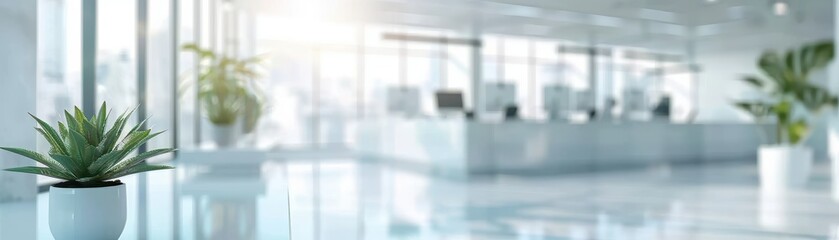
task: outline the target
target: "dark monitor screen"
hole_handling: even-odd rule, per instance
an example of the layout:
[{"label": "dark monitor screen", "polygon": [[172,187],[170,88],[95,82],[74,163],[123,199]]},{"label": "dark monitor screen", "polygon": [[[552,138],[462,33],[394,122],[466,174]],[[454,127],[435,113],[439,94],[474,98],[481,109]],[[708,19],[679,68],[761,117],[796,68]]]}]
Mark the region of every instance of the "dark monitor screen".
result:
[{"label": "dark monitor screen", "polygon": [[437,105],[438,109],[456,110],[460,110],[464,109],[463,98],[463,94],[460,92],[437,92],[436,95]]},{"label": "dark monitor screen", "polygon": [[655,116],[659,116],[668,117],[671,115],[671,98],[668,96],[663,96],[657,106],[653,109],[653,113]]}]

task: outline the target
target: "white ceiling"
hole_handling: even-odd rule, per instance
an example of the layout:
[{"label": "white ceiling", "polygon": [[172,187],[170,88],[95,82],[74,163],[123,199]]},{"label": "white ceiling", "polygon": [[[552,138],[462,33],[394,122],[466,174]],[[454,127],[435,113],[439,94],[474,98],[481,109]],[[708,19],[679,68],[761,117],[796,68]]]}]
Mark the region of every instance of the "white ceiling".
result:
[{"label": "white ceiling", "polygon": [[785,16],[777,16],[772,12],[770,0],[645,0],[279,0],[242,0],[254,10],[263,14],[295,14],[295,4],[318,2],[318,16],[335,21],[348,21],[417,26],[450,29],[465,33],[477,28],[483,33],[529,36],[613,45],[634,46],[670,51],[682,51],[688,43],[694,42],[700,50],[722,50],[744,46],[783,46],[792,43],[834,37],[834,0],[789,0],[790,12]]}]

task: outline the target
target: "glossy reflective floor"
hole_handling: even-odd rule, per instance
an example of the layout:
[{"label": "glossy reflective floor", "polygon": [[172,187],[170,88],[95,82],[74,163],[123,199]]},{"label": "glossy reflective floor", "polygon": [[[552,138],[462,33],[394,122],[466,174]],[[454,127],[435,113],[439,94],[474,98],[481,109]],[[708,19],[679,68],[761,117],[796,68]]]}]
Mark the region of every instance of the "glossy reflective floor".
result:
[{"label": "glossy reflective floor", "polygon": [[[484,177],[467,181],[432,177],[422,173],[373,163],[363,163],[350,159],[271,161],[256,165],[232,166],[200,166],[180,165],[178,171],[159,172],[123,179],[129,186],[129,220],[122,239],[305,239],[643,239],[834,239],[839,229],[839,203],[831,199],[829,174],[825,166],[820,166],[807,189],[782,196],[767,196],[758,190],[755,166],[747,164],[726,164],[674,167],[661,166],[648,169],[570,175],[559,177],[537,176],[502,176]],[[48,196],[42,193],[36,203],[0,204],[0,239],[52,239],[47,224]]]}]

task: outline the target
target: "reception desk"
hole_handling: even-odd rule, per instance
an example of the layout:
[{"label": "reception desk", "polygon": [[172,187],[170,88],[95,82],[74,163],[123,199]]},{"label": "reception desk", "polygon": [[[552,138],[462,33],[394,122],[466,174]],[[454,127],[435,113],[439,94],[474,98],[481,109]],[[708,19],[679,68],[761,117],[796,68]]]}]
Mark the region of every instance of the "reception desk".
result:
[{"label": "reception desk", "polygon": [[669,163],[682,163],[754,159],[760,141],[754,124],[673,124],[661,122],[637,122],[576,124],[557,122],[528,122],[524,121],[491,123],[460,120],[404,119],[376,120],[360,123],[356,151],[365,157],[424,166],[435,172],[458,176],[485,173],[560,173],[577,172],[598,169],[608,169]]}]

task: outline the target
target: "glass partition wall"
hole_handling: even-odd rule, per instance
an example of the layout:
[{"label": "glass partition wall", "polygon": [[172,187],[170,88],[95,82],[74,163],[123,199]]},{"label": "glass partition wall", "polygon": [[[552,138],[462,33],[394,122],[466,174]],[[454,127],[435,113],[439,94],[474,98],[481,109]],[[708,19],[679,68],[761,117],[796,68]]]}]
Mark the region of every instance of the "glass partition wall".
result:
[{"label": "glass partition wall", "polygon": [[[418,88],[420,92],[420,116],[433,117],[438,116],[433,93],[440,90],[462,91],[466,109],[476,109],[472,95],[483,88],[474,86],[472,51],[479,47],[482,78],[479,83],[503,82],[516,85],[515,100],[521,119],[543,121],[549,116],[542,99],[544,86],[558,85],[589,94],[592,108],[620,115],[624,110],[628,91],[643,92],[645,106],[651,108],[667,95],[673,107],[671,119],[678,122],[689,121],[695,109],[696,78],[682,53],[655,53],[651,50],[601,45],[596,49],[607,49],[592,55],[590,44],[557,39],[487,33],[481,33],[478,46],[455,44],[444,41],[410,41],[384,38],[388,33],[440,39],[471,39],[471,34],[455,28],[432,28],[409,24],[396,25],[355,17],[323,17],[333,11],[306,1],[295,1],[281,10],[272,10],[272,6],[253,6],[241,1],[213,0],[125,0],[97,1],[96,13],[95,93],[82,93],[82,57],[84,1],[54,0],[39,0],[39,91],[38,114],[52,121],[59,120],[58,110],[81,104],[88,98],[107,102],[118,111],[141,105],[151,120],[148,125],[156,129],[168,129],[166,135],[148,143],[154,147],[175,146],[183,149],[197,147],[210,140],[210,124],[197,100],[194,72],[198,68],[195,54],[181,51],[180,46],[191,43],[231,56],[242,58],[260,55],[266,59],[260,70],[261,76],[255,81],[265,98],[262,117],[249,141],[263,149],[346,148],[354,144],[355,122],[388,117],[386,92],[388,87],[401,86]],[[356,15],[365,11],[348,7]]]},{"label": "glass partition wall", "polygon": [[[133,125],[146,116],[152,116],[147,123],[147,127],[168,131],[147,143],[152,147],[171,147],[177,131],[174,127],[175,120],[172,109],[176,106],[173,95],[174,69],[171,56],[173,52],[172,11],[173,1],[123,0],[102,1],[38,0],[38,77],[37,82],[38,93],[36,114],[49,122],[64,121],[62,111],[73,107],[88,108],[85,103],[93,103],[97,109],[104,100],[116,115],[129,110],[143,108],[144,114],[135,113],[127,124]],[[38,149],[46,153],[49,144],[39,138]],[[82,59],[92,59],[96,59],[89,67]],[[53,180],[39,177],[39,185]],[[86,67],[93,77],[84,78]],[[82,86],[92,85],[92,91],[85,91]],[[147,13],[142,19],[138,14]],[[84,16],[95,16],[86,20]]]}]

